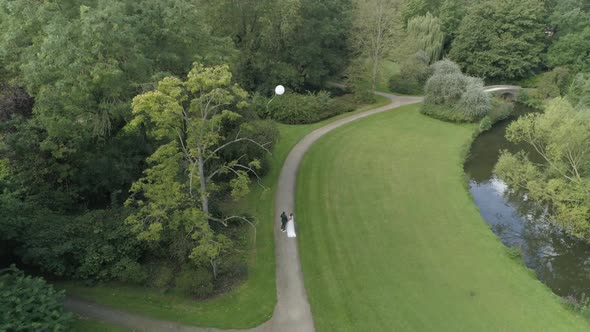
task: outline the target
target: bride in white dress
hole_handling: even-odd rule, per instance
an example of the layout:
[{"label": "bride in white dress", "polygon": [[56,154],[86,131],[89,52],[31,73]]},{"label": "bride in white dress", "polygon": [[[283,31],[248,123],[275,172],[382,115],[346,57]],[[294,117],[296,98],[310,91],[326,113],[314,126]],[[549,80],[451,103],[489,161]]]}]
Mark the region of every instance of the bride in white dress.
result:
[{"label": "bride in white dress", "polygon": [[287,225],[287,236],[291,238],[297,237],[296,236],[294,222],[294,218],[293,213],[291,213],[288,220]]}]

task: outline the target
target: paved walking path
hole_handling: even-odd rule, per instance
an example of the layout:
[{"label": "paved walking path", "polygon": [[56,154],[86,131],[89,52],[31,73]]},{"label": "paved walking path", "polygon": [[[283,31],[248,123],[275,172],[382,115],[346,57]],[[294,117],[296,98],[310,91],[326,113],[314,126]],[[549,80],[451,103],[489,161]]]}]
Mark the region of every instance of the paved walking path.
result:
[{"label": "paved walking path", "polygon": [[[280,222],[275,222],[274,232],[275,242],[277,302],[273,316],[269,321],[253,329],[240,331],[268,332],[272,331],[285,332],[310,332],[314,331],[313,319],[305,288],[296,238],[288,238],[280,230]],[[275,221],[280,220],[281,211],[294,212],[296,178],[299,166],[306,152],[322,136],[335,129],[349,123],[365,117],[393,109],[401,106],[422,101],[422,97],[397,96],[383,93],[376,93],[391,100],[390,104],[384,106],[337,120],[306,135],[290,152],[282,168],[277,187],[275,201]],[[83,300],[72,298],[68,298],[66,302],[67,309],[87,317],[109,322],[139,331],[178,331],[187,332],[236,331],[210,328],[203,328],[188,326],[173,322],[158,320],[109,308]]]}]

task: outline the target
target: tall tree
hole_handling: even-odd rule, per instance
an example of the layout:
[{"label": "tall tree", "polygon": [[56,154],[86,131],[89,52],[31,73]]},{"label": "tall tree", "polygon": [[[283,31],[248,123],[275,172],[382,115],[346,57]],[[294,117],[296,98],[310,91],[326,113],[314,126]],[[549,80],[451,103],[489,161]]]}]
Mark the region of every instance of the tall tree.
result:
[{"label": "tall tree", "polygon": [[575,111],[571,104],[563,98],[557,98],[549,103],[544,113],[527,114],[514,122],[508,127],[506,137],[513,143],[525,143],[533,147],[537,154],[546,162],[541,165],[532,162],[524,152],[515,154],[503,152],[494,171],[515,190],[524,190],[531,198],[551,205],[552,221],[562,227],[572,235],[590,240],[590,113]]},{"label": "tall tree", "polygon": [[[219,62],[223,57],[227,44],[221,38],[213,38],[207,26],[203,24],[203,10],[186,0],[141,0],[133,3],[117,0],[90,1],[74,0],[56,2],[46,1],[14,0],[0,3],[0,51],[0,62],[17,88],[24,87],[35,100],[33,118],[20,124],[21,132],[9,131],[5,139],[11,143],[13,166],[19,170],[14,177],[23,179],[18,187],[28,188],[30,194],[37,194],[40,188],[48,189],[45,194],[61,192],[71,197],[70,206],[77,202],[95,205],[108,203],[110,194],[118,190],[126,191],[133,178],[139,175],[141,162],[151,148],[140,136],[121,135],[120,130],[131,115],[131,100],[135,94],[151,88],[151,83],[168,74],[182,74],[188,71],[193,61],[199,59]],[[48,197],[50,203],[62,201]],[[30,181],[32,175],[39,181]]]},{"label": "tall tree", "polygon": [[494,79],[515,79],[525,77],[534,73],[542,64],[545,45],[545,8],[543,0],[504,0],[492,1],[488,0],[472,7],[462,22],[457,37],[454,41],[449,55],[454,60],[458,62],[469,74]]},{"label": "tall tree", "polygon": [[548,51],[547,58],[549,67],[567,66],[575,72],[590,70],[590,37],[590,27],[587,25],[590,20],[590,6],[587,2],[580,0],[564,0],[555,5],[549,19],[551,31],[554,33],[553,42]]},{"label": "tall tree", "polygon": [[439,60],[442,52],[444,36],[441,30],[441,25],[439,19],[433,16],[429,12],[422,16],[418,16],[413,18],[408,21],[407,30],[407,45],[412,48],[413,52],[423,51],[428,55],[431,64]]},{"label": "tall tree", "polygon": [[439,14],[440,6],[440,0],[404,0],[401,6],[401,13],[403,20],[404,25],[406,25],[410,19],[419,16],[423,16],[429,12],[435,15]]},{"label": "tall tree", "polygon": [[328,78],[337,74],[345,67],[348,53],[346,38],[346,33],[349,29],[351,0],[328,0],[324,1],[306,0],[260,0],[254,1],[214,0],[202,0],[210,12],[211,24],[221,36],[230,36],[241,53],[236,60],[237,77],[247,89],[268,92],[279,82],[295,90],[302,90],[321,87]]},{"label": "tall tree", "polygon": [[255,174],[260,165],[257,159],[247,164],[241,163],[242,157],[228,162],[220,160],[220,152],[230,145],[250,143],[265,149],[264,145],[246,137],[223,137],[221,128],[241,117],[233,109],[246,107],[247,93],[236,85],[231,85],[231,76],[228,66],[205,67],[196,63],[185,81],[172,77],[164,78],[158,85],[158,89],[138,96],[133,101],[134,118],[125,129],[132,132],[144,127],[148,135],[162,144],[147,161],[150,167],[144,172],[144,177],[133,184],[132,189],[133,197],[128,200],[127,204],[138,206],[137,213],[129,217],[128,221],[141,239],[155,241],[173,238],[172,234],[180,234],[185,240],[189,238],[187,250],[192,259],[199,260],[206,256],[210,261],[216,275],[217,258],[229,240],[221,234],[216,234],[209,225],[210,219],[226,225],[228,221],[237,217],[219,217],[212,214],[209,201],[212,193],[219,189],[215,180],[221,176],[230,176],[231,195],[235,198],[241,197],[248,192],[249,174]]},{"label": "tall tree", "polygon": [[387,57],[391,55],[395,45],[395,41],[399,39],[401,29],[400,2],[393,0],[358,0],[354,2],[353,17],[353,26],[350,37],[352,49],[358,57],[369,59],[370,65],[370,75],[371,89],[375,92],[379,68],[383,60]]},{"label": "tall tree", "polygon": [[467,8],[471,3],[471,0],[444,0],[441,5],[439,14],[439,18],[441,22],[441,28],[445,36],[444,49],[448,51],[452,42],[455,38],[462,20],[465,15]]}]

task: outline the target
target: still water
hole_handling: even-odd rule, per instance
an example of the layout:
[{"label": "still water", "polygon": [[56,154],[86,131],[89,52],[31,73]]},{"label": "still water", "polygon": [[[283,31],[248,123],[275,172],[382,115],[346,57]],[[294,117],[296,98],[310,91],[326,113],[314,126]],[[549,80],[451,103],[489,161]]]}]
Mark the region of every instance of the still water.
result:
[{"label": "still water", "polygon": [[[584,294],[590,295],[590,244],[571,237],[549,223],[546,208],[528,200],[526,194],[510,192],[505,183],[494,175],[493,169],[501,150],[516,151],[524,147],[535,158],[534,151],[524,146],[517,146],[505,140],[505,130],[513,118],[498,123],[489,131],[482,134],[474,142],[471,148],[471,153],[464,166],[465,172],[469,180],[469,187],[482,216],[505,245],[520,248],[526,265],[535,271],[539,279],[551,288],[557,295],[564,296],[572,295],[579,298]],[[516,105],[515,116],[531,111],[520,105]]]}]

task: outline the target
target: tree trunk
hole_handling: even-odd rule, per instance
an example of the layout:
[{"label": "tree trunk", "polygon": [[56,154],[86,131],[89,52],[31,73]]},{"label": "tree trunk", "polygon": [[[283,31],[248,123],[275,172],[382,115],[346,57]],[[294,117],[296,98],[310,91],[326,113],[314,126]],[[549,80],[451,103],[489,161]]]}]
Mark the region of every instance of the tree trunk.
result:
[{"label": "tree trunk", "polygon": [[376,90],[376,84],[378,68],[379,60],[376,56],[373,60],[372,77],[371,81],[372,85],[372,92],[375,92]]},{"label": "tree trunk", "polygon": [[198,161],[199,176],[201,196],[201,202],[203,211],[207,216],[208,217],[209,216],[209,212],[208,199],[206,188],[206,180],[204,168],[204,162],[202,156],[201,149],[198,149],[199,152]]},{"label": "tree trunk", "polygon": [[213,274],[213,276],[215,280],[217,279],[218,261],[217,259],[211,259],[210,261],[212,266]]}]

